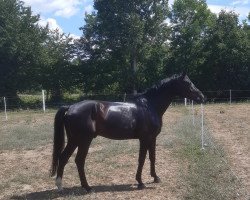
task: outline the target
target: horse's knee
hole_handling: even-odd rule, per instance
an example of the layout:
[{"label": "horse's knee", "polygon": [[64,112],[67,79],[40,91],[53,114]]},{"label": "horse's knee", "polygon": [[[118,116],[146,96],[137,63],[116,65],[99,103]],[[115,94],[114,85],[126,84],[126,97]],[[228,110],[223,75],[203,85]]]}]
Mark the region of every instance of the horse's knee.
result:
[{"label": "horse's knee", "polygon": [[81,165],[82,161],[82,159],[78,156],[76,156],[75,161],[76,165],[79,166]]}]

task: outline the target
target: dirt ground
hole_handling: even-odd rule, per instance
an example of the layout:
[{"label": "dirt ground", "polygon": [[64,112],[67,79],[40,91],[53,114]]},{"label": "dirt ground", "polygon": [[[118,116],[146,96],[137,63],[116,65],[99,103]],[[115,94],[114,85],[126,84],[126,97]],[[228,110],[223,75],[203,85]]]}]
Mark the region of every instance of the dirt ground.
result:
[{"label": "dirt ground", "polygon": [[[163,183],[155,184],[149,174],[149,162],[147,158],[144,166],[143,175],[143,179],[148,189],[139,192],[136,188],[135,174],[137,166],[138,154],[138,141],[112,141],[99,137],[92,142],[86,162],[86,174],[88,182],[94,188],[95,193],[91,194],[87,194],[80,186],[79,178],[74,161],[74,155],[70,158],[69,162],[66,166],[63,180],[64,192],[58,193],[54,184],[54,178],[50,178],[48,171],[50,167],[52,144],[42,145],[30,150],[0,150],[0,199],[32,199],[36,200],[53,199],[155,199],[178,200],[185,199],[186,188],[181,176],[181,171],[183,168],[173,152],[173,148],[177,148],[174,140],[175,136],[172,130],[180,118],[183,114],[183,110],[178,107],[170,107],[164,116],[164,124],[162,131],[157,140],[157,153],[156,170]],[[241,180],[246,190],[250,191],[250,156],[249,152],[250,148],[250,104],[240,104],[230,105],[221,104],[217,105],[205,105],[205,119],[210,131],[215,139],[217,144],[222,146],[226,154],[226,158],[234,171]],[[53,128],[53,115],[50,114],[46,120],[49,127]],[[37,119],[29,119],[29,123],[39,123]]]},{"label": "dirt ground", "polygon": [[208,124],[209,130],[218,146],[222,147],[226,155],[226,159],[230,166],[234,174],[239,178],[242,183],[244,192],[250,194],[250,104],[217,104],[213,105],[206,105],[204,113],[205,113],[205,119]]},{"label": "dirt ground", "polygon": [[[156,154],[157,158],[156,170],[163,183],[158,184],[152,183],[153,179],[149,176],[149,162],[147,158],[144,166],[143,175],[143,179],[148,189],[139,192],[136,187],[135,175],[137,167],[139,142],[133,140],[127,141],[112,141],[101,137],[94,140],[90,148],[86,163],[86,175],[90,185],[94,188],[95,194],[88,194],[81,188],[78,173],[74,161],[75,154],[70,158],[69,162],[66,166],[63,180],[64,190],[61,194],[57,192],[54,182],[54,178],[50,178],[48,171],[50,166],[52,145],[39,146],[32,150],[4,150],[0,151],[0,179],[2,183],[0,195],[0,199],[95,199],[165,199],[174,200],[181,199],[184,189],[180,179],[178,162],[172,153],[171,148],[164,148],[164,141],[172,141],[172,136],[171,131],[175,124],[182,114],[180,110],[172,107],[168,109],[164,117],[164,124],[161,135],[158,137]],[[53,118],[49,115],[48,124],[52,127]],[[37,123],[38,120],[31,119],[31,123]],[[22,117],[20,124],[24,121]]]}]

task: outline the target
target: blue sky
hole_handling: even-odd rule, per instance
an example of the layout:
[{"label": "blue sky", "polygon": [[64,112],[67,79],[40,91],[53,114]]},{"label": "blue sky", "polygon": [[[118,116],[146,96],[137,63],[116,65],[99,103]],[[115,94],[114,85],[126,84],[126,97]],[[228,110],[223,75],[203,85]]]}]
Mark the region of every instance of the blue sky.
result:
[{"label": "blue sky", "polygon": [[[89,13],[93,10],[93,0],[23,0],[26,6],[30,6],[35,14],[40,14],[41,19],[39,23],[44,27],[48,22],[51,29],[55,29],[57,28],[61,31],[68,34],[72,34],[73,37],[78,37],[82,35],[82,33],[78,28],[84,25],[84,16],[86,12]],[[240,20],[246,19],[247,16],[250,11],[250,0],[207,0],[207,3],[210,10],[215,13],[220,13],[221,9],[228,10],[233,10],[240,15]],[[174,0],[170,0],[169,3],[172,4]]]}]

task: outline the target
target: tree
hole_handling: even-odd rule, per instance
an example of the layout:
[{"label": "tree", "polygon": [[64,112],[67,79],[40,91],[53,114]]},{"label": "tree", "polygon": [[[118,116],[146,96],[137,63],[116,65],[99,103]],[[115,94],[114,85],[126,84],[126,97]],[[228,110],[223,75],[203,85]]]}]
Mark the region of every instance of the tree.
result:
[{"label": "tree", "polygon": [[215,22],[216,17],[208,8],[205,0],[176,0],[173,5],[170,16],[170,21],[172,25],[172,29],[170,42],[171,50],[171,56],[166,70],[172,73],[181,71],[188,68],[189,73],[192,78],[197,79],[201,72],[201,67],[205,60],[204,50],[205,44],[205,40],[209,31]]},{"label": "tree", "polygon": [[[243,29],[245,32],[247,36],[247,47],[245,52],[247,63],[246,63],[248,67],[247,68],[248,73],[247,73],[248,75],[248,79],[246,81],[246,88],[250,88],[250,23],[249,25],[250,21],[250,12],[249,12],[247,20],[243,21]],[[248,24],[247,22],[248,19]]]},{"label": "tree", "polygon": [[247,82],[249,81],[249,40],[245,31],[242,25],[240,25],[238,16],[234,11],[227,12],[222,10],[219,15],[216,21],[215,25],[211,31],[207,41],[206,49],[207,55],[206,61],[204,65],[204,69],[206,70],[206,76],[203,76],[204,82],[208,82],[207,83],[206,87],[210,89],[243,89],[247,89],[249,86]]},{"label": "tree", "polygon": [[63,34],[65,33],[60,33],[59,30],[48,30],[47,38],[43,44],[43,51],[41,55],[42,59],[41,65],[38,71],[39,82],[43,88],[50,92],[51,96],[51,101],[57,102],[61,100],[62,96],[63,90],[69,90],[78,86],[79,80],[78,70],[79,71],[77,64],[75,65],[73,61],[72,49],[73,47],[73,39],[68,35]]},{"label": "tree", "polygon": [[0,96],[16,96],[18,91],[22,91],[27,89],[31,87],[36,88],[39,86],[36,80],[35,72],[37,68],[39,61],[39,56],[44,38],[47,36],[43,29],[39,27],[37,23],[39,19],[39,15],[32,15],[31,7],[25,7],[22,1],[16,0],[0,0]]},{"label": "tree", "polygon": [[[168,34],[166,23],[163,22],[167,18],[168,12],[168,6],[167,1],[157,0],[146,0],[134,1],[130,0],[126,1],[120,0],[96,0],[94,3],[94,7],[98,12],[86,16],[86,25],[82,28],[83,32],[82,43],[86,57],[85,57],[90,65],[100,71],[106,73],[106,78],[115,85],[118,85],[118,90],[130,92],[133,91],[135,92],[138,87],[138,80],[145,80],[143,68],[146,66],[146,60],[154,57],[150,55],[154,52],[153,48],[162,48],[162,47],[167,39],[166,35]],[[138,76],[142,73],[141,77]]]}]

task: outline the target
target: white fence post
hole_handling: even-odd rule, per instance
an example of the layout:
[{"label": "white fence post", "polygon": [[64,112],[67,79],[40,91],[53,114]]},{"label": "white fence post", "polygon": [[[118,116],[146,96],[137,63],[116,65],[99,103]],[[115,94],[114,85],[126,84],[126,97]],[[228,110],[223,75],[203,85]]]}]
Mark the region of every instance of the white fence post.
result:
[{"label": "white fence post", "polygon": [[124,93],[123,100],[124,103],[126,100],[126,93]]},{"label": "white fence post", "polygon": [[203,104],[201,104],[201,142],[202,150],[204,150],[204,117]]},{"label": "white fence post", "polygon": [[43,106],[43,110],[45,114],[45,108],[46,110],[45,103],[45,93],[44,95],[45,90],[42,90],[42,94]]},{"label": "white fence post", "polygon": [[193,99],[192,101],[192,105],[191,103],[192,107],[192,116],[193,126],[195,126],[194,119],[194,112]]},{"label": "white fence post", "polygon": [[232,96],[231,93],[232,95],[232,90],[230,88],[230,105],[231,103]]},{"label": "white fence post", "polygon": [[7,108],[6,99],[4,96],[4,109],[6,122],[8,119],[7,112]]},{"label": "white fence post", "polygon": [[187,105],[187,98],[184,98],[184,103],[186,107]]}]

